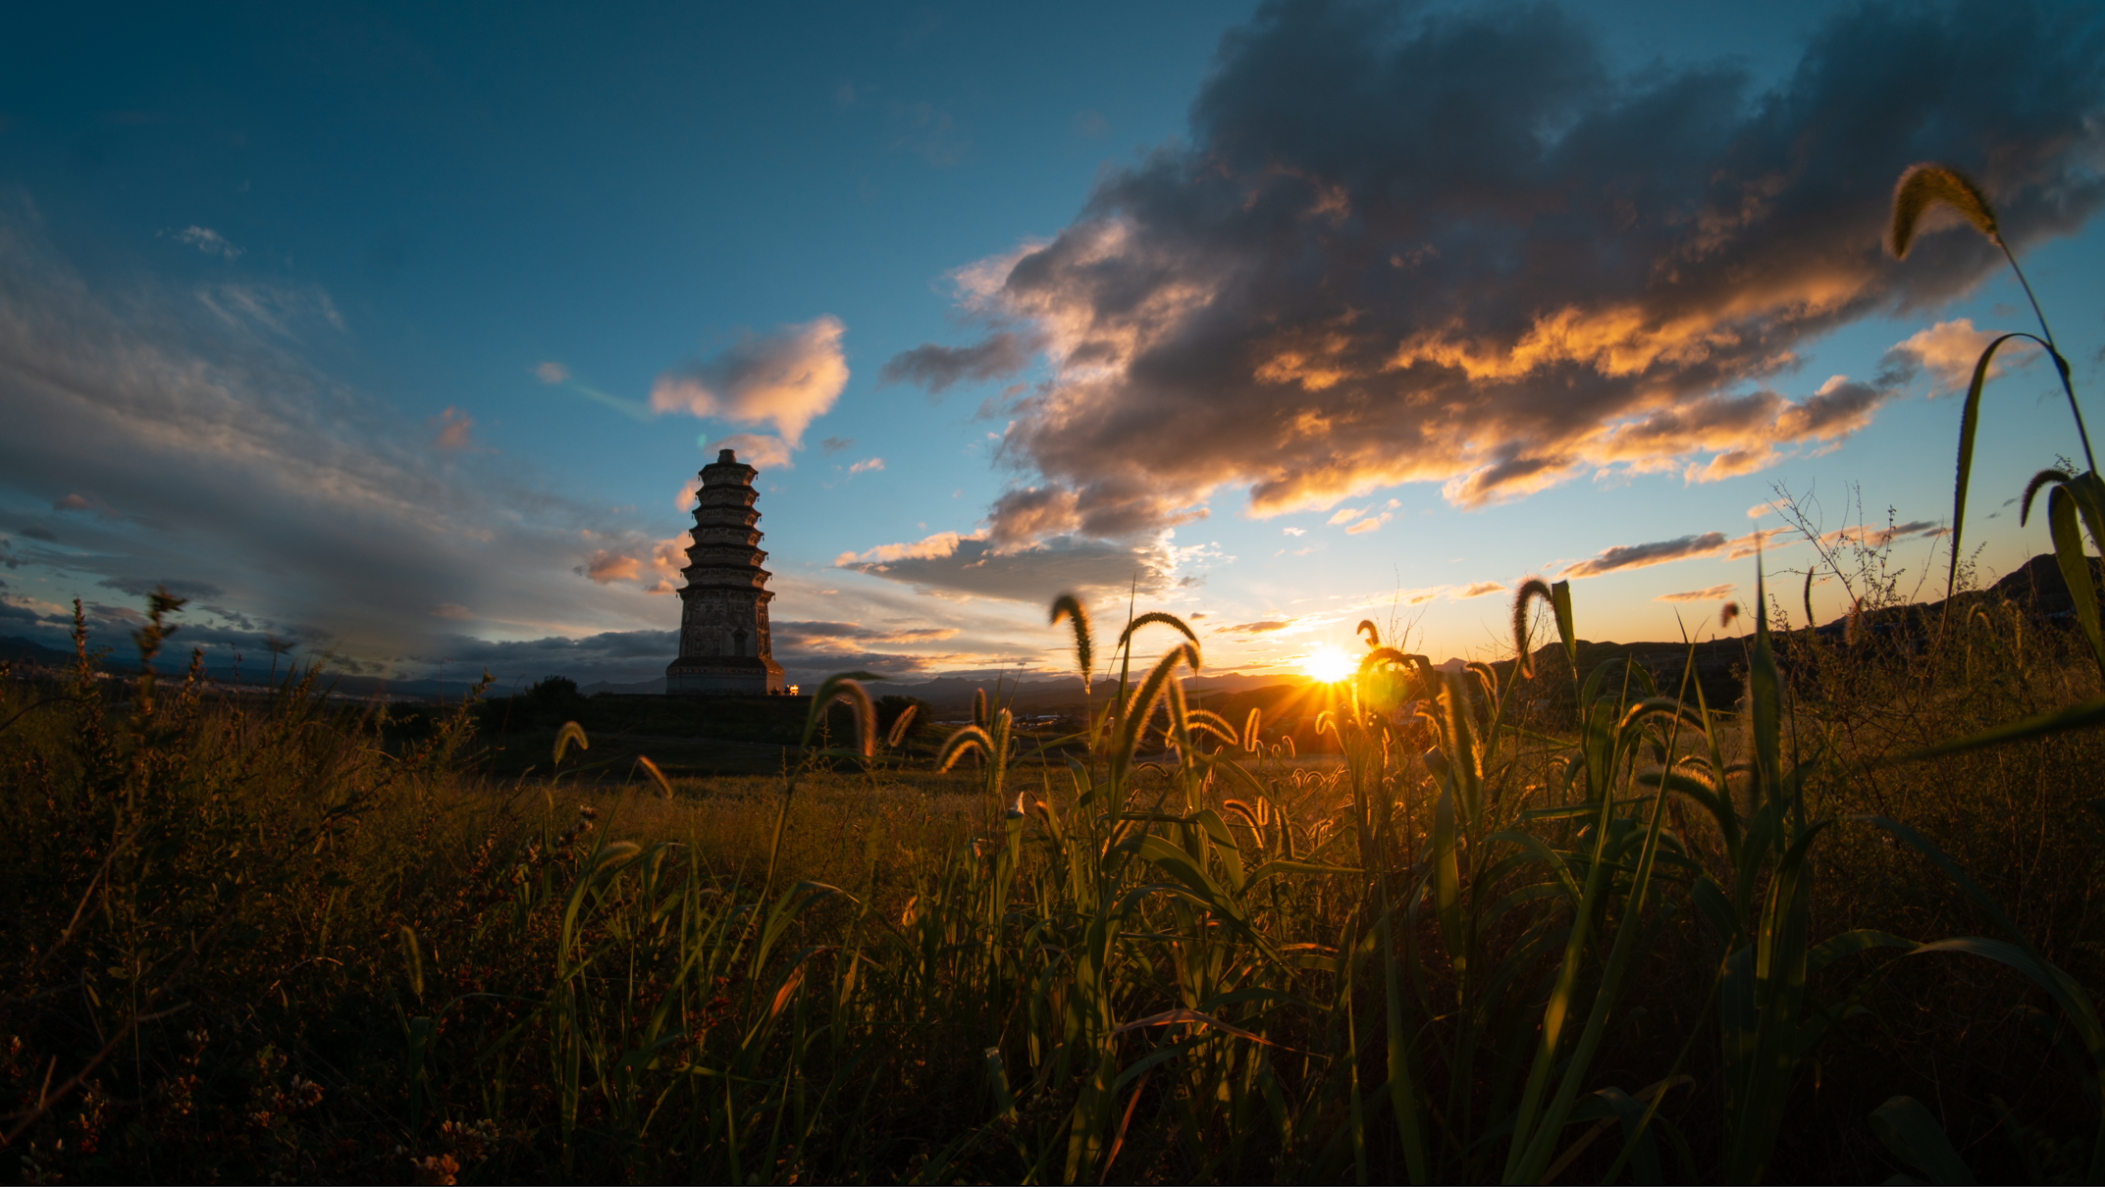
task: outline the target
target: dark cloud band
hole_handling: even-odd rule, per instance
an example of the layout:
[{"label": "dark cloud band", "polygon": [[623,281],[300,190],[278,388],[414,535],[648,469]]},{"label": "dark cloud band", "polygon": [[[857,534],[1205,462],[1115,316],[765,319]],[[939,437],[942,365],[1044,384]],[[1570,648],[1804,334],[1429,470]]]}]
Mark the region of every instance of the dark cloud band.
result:
[{"label": "dark cloud band", "polygon": [[1221,63],[1194,103],[1190,136],[1104,177],[1078,219],[1046,244],[962,274],[984,278],[965,306],[999,328],[976,348],[924,347],[893,359],[887,373],[935,386],[1013,365],[1017,324],[1041,333],[1050,380],[1019,401],[1002,448],[1032,483],[993,507],[989,535],[1005,547],[1066,532],[1108,537],[1174,521],[1223,486],[1242,487],[1257,515],[1321,506],[1384,484],[1437,481],[1462,506],[1520,496],[1594,471],[1671,471],[1697,482],[1747,473],[1861,430],[1892,391],[1890,379],[1790,387],[1808,344],[1865,315],[1926,307],[1963,293],[2000,260],[1976,235],[1935,234],[1900,264],[1882,254],[1880,237],[1892,181],[1908,163],[1934,157],[1978,171],[2017,247],[2076,229],[2097,209],[2105,69],[2099,9],[2074,5],[1963,3],[1848,7],[1816,29],[1795,72],[1763,94],[1733,65],[1701,64],[1617,76],[1591,33],[1554,5],[1429,12],[1350,2],[1272,3],[1223,43]]}]

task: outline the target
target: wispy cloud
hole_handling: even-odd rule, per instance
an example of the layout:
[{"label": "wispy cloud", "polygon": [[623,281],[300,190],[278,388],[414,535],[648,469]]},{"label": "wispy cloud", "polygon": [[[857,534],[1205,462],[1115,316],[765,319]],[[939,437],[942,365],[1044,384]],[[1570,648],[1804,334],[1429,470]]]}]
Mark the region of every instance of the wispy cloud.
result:
[{"label": "wispy cloud", "polygon": [[1659,595],[1653,600],[1670,603],[1680,603],[1722,600],[1732,595],[1736,588],[1735,584],[1727,583],[1696,590],[1678,592]]},{"label": "wispy cloud", "polygon": [[842,553],[834,566],[926,589],[1033,603],[1042,602],[1055,588],[1082,591],[1124,590],[1136,585],[1141,593],[1159,593],[1197,580],[1198,571],[1221,559],[1209,554],[1209,546],[1177,547],[1166,533],[1137,541],[1113,542],[1070,536],[1052,537],[1028,546],[1002,549],[984,534],[965,535],[943,531],[916,542],[882,545],[860,553]]},{"label": "wispy cloud", "polygon": [[1693,557],[1715,555],[1727,546],[1728,540],[1722,533],[1709,532],[1662,541],[1610,547],[1595,557],[1577,562],[1563,569],[1562,575],[1569,578],[1589,577],[1620,570],[1647,567]]},{"label": "wispy cloud", "polygon": [[8,408],[9,432],[0,433],[0,498],[57,505],[65,519],[63,548],[9,549],[15,573],[59,594],[91,589],[201,588],[180,641],[260,647],[260,630],[334,645],[346,663],[384,664],[439,648],[433,605],[471,607],[487,629],[542,634],[583,634],[664,616],[634,584],[596,585],[575,575],[596,548],[646,556],[651,535],[594,500],[574,500],[515,458],[501,465],[463,448],[448,467],[431,464],[433,438],[465,444],[468,420],[456,410],[429,426],[404,417],[313,364],[301,338],[341,324],[327,293],[311,286],[214,286],[184,291],[141,277],[108,289],[94,287],[57,251],[31,211],[0,203],[0,405]]},{"label": "wispy cloud", "polygon": [[243,249],[232,244],[216,231],[209,228],[193,225],[175,233],[171,236],[178,241],[192,246],[209,255],[217,255],[230,261],[238,258],[245,253]]},{"label": "wispy cloud", "polygon": [[449,405],[442,414],[428,422],[437,430],[433,445],[442,450],[455,451],[468,449],[473,446],[472,431],[475,423],[470,417]]},{"label": "wispy cloud", "polygon": [[1015,374],[1029,364],[1035,341],[1025,335],[1009,332],[997,332],[972,345],[958,348],[929,343],[897,354],[884,364],[879,374],[879,385],[907,382],[923,387],[933,397],[962,381],[989,381]]}]

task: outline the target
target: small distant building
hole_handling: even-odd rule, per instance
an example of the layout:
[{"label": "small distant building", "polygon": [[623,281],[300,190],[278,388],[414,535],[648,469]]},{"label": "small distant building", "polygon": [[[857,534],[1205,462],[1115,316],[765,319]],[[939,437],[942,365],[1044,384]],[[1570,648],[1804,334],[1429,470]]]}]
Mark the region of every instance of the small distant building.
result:
[{"label": "small distant building", "polygon": [[716,462],[702,468],[688,566],[681,570],[687,582],[679,592],[683,604],[679,656],[666,670],[666,693],[676,695],[758,696],[784,693],[784,670],[772,659],[768,606],[774,595],[766,586],[771,574],[760,566],[768,555],[757,547],[764,534],[758,530],[757,493],[752,484],[758,470],[737,461],[734,450],[723,449]]}]

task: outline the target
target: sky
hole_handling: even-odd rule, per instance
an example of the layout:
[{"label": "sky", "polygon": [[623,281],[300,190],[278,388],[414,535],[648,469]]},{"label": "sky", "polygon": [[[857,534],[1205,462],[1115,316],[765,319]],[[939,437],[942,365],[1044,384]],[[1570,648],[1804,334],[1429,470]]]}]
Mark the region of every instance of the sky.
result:
[{"label": "sky", "polygon": [[[113,646],[157,585],[189,599],[178,638],[220,664],[278,641],[344,672],[406,679],[485,668],[500,680],[648,681],[671,659],[695,473],[725,447],[758,467],[777,656],[798,680],[855,668],[901,678],[1065,665],[1046,606],[1072,590],[1115,628],[1130,602],[1183,615],[1202,631],[1208,671],[1287,672],[1371,618],[1433,657],[1496,655],[1519,580],[1571,580],[1580,636],[1635,641],[1718,631],[1722,605],[1752,599],[1759,560],[1792,591],[1821,555],[1773,507],[1793,496],[1827,546],[1884,542],[1902,594],[1941,597],[1960,399],[1973,356],[1995,331],[2039,328],[2001,253],[1966,226],[1938,217],[1903,261],[1881,245],[1894,179],[1919,160],[1962,168],[1987,191],[2085,396],[2104,364],[2105,13],[2080,3],[1686,5],[1627,0],[1592,4],[532,5],[50,6],[17,15],[0,96],[0,634],[60,640],[77,597]],[[2049,545],[2009,504],[2033,471],[2082,452],[2051,368],[2019,349],[1989,386],[1964,547],[1984,583]],[[1841,614],[1851,591],[1822,571],[1815,614]]]}]

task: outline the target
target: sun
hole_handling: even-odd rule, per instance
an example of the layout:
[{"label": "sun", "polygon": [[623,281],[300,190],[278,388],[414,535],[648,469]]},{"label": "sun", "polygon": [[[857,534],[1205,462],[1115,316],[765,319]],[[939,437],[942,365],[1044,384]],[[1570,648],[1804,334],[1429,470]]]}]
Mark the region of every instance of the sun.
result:
[{"label": "sun", "polygon": [[1327,684],[1340,682],[1352,677],[1358,666],[1351,657],[1333,647],[1324,647],[1304,656],[1301,662],[1304,672],[1316,682]]}]

